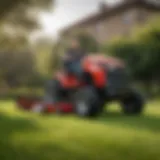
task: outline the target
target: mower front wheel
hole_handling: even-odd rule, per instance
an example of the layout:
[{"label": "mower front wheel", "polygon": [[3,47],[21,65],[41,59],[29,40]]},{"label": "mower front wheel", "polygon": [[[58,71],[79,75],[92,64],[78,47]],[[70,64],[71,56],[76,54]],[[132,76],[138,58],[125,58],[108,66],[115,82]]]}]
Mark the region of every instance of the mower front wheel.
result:
[{"label": "mower front wheel", "polygon": [[99,98],[94,89],[95,88],[90,87],[86,87],[84,88],[83,88],[79,90],[78,91],[75,95],[74,103],[75,109],[74,109],[76,114],[81,117],[96,117],[100,112],[100,102]]},{"label": "mower front wheel", "polygon": [[43,104],[37,103],[38,104],[34,104],[31,110],[33,113],[38,113],[39,114],[44,112],[44,108]]}]

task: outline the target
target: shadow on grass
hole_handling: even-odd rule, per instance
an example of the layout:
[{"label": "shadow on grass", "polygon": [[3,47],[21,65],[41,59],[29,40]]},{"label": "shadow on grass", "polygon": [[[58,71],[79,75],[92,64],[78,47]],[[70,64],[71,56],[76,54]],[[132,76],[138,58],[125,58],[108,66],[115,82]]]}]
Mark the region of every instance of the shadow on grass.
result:
[{"label": "shadow on grass", "polygon": [[109,124],[121,127],[127,127],[132,128],[138,130],[147,130],[155,132],[160,132],[160,117],[153,116],[149,115],[143,115],[131,116],[127,116],[121,113],[115,112],[112,112],[108,113],[104,113],[98,120],[100,123]]},{"label": "shadow on grass", "polygon": [[[16,130],[20,131],[24,130],[33,129],[38,129],[38,127],[34,124],[32,123],[34,122],[29,120],[29,119],[18,117],[12,117],[8,116],[3,113],[0,113],[0,126],[1,128],[4,127],[4,129],[8,129],[13,132]],[[15,130],[12,130],[12,128],[15,128]],[[1,131],[0,133],[1,135]]]},{"label": "shadow on grass", "polygon": [[[5,160],[13,159],[14,156],[18,156],[18,152],[15,148],[13,143],[12,142],[12,136],[17,133],[27,133],[29,131],[34,131],[38,130],[38,127],[31,121],[27,119],[18,117],[10,117],[2,113],[0,115],[0,159],[7,159]],[[18,160],[18,157],[17,158]]]},{"label": "shadow on grass", "polygon": [[[0,113],[0,159],[5,160],[36,160],[34,159],[41,160],[51,160],[53,159],[58,160],[67,159],[68,156],[72,159],[80,160],[85,158],[81,153],[80,151],[76,150],[76,152],[71,148],[67,148],[63,143],[55,142],[48,143],[48,141],[41,143],[41,141],[37,141],[33,139],[36,138],[37,132],[40,133],[44,131],[35,124],[34,124],[33,120],[30,121],[29,119],[17,117],[9,117],[9,116],[2,113]],[[32,132],[31,138],[31,142],[29,143],[28,143],[24,141],[21,145],[21,140],[17,142],[14,141],[14,136],[18,133],[20,140],[21,138],[21,134],[22,136],[27,134],[27,132]]]},{"label": "shadow on grass", "polygon": [[[36,124],[32,123],[34,122],[27,119],[19,117],[10,117],[6,115],[1,113],[0,116],[0,140],[8,140],[14,133],[20,132],[24,133],[28,131],[35,131],[39,129]],[[2,138],[3,136],[3,139]]]},{"label": "shadow on grass", "polygon": [[[125,152],[130,150],[128,146],[124,146],[120,143],[118,148],[112,148],[112,146],[107,149],[111,149],[100,158],[95,157],[91,149],[89,153],[85,153],[85,149],[76,149],[74,142],[71,146],[72,143],[67,144],[64,142],[54,141],[48,142],[50,141],[38,142],[34,141],[34,133],[41,132],[41,129],[37,125],[33,123],[33,121],[25,118],[15,117],[10,117],[4,114],[0,114],[0,159],[5,160],[43,160],[53,160],[51,159],[60,160],[66,159],[75,160],[87,160],[100,159],[98,160],[105,159],[111,159],[111,157],[117,154],[116,159],[142,159],[144,158],[139,156],[139,152],[140,148],[136,149],[131,152],[131,156]],[[160,132],[159,122],[160,124],[160,118],[148,116],[143,115],[139,117],[135,117],[131,116],[132,117],[122,115],[121,113],[111,112],[112,113],[107,113],[103,115],[95,121],[106,124],[117,126],[124,126],[137,129],[145,129],[150,130],[156,132]],[[21,133],[26,133],[29,131],[33,131],[31,139],[31,144],[29,143],[23,142],[23,145],[12,143],[12,136],[18,132],[20,133],[19,135],[21,136]],[[146,160],[148,160],[152,157],[152,153],[149,153],[150,157]],[[146,148],[146,151],[149,151],[149,148]],[[100,146],[104,148],[104,145]],[[153,158],[158,160],[158,158]],[[93,140],[91,139],[89,142]],[[156,149],[156,153],[158,152]],[[98,148],[100,151],[99,147]]]}]

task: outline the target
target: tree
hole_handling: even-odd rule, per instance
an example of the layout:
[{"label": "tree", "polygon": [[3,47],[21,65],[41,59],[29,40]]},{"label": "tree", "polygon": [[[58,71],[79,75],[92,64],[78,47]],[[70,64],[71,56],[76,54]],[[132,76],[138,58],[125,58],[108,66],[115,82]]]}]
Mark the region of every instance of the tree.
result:
[{"label": "tree", "polygon": [[35,72],[35,58],[33,53],[32,53],[28,50],[30,47],[27,37],[26,37],[23,35],[10,35],[7,33],[2,29],[0,29],[0,44],[1,48],[0,53],[0,82],[8,84],[10,86],[14,86],[22,84],[26,84]]},{"label": "tree", "polygon": [[0,3],[0,18],[1,22],[3,19],[3,24],[5,24],[5,27],[8,26],[12,29],[13,32],[21,33],[27,31],[27,32],[37,28],[39,25],[37,19],[38,15],[40,12],[50,8],[51,5],[53,1],[51,0],[37,0],[39,1],[33,0],[2,0]]},{"label": "tree", "polygon": [[26,37],[23,35],[19,35],[11,36],[7,34],[2,32],[1,34],[0,32],[0,43],[1,49],[0,47],[1,51],[0,52],[3,51],[9,51],[9,52],[13,51],[17,52],[18,51],[23,51],[29,48],[29,43],[27,37]]},{"label": "tree", "polygon": [[26,52],[1,52],[0,55],[0,68],[1,78],[10,86],[16,86],[22,84],[26,84],[34,73],[35,72],[34,63],[34,58],[32,53]]},{"label": "tree", "polygon": [[1,23],[0,28],[0,43],[1,47],[0,52],[0,78],[8,84],[8,85],[13,86],[22,84],[26,84],[33,79],[33,76],[37,75],[35,64],[36,64],[34,54],[27,50],[31,47],[28,40],[28,35],[33,31],[39,27],[38,20],[38,16],[41,11],[44,11],[50,9],[51,3],[54,1],[50,0],[13,0],[1,0],[0,5],[0,19]]},{"label": "tree", "polygon": [[50,62],[50,69],[53,74],[56,70],[61,68],[61,56],[63,52],[63,48],[60,43],[61,42],[56,42],[58,43],[55,43],[52,49],[52,52]]},{"label": "tree", "polygon": [[51,71],[52,55],[54,43],[52,39],[44,36],[45,37],[40,37],[35,43],[33,47],[35,51],[36,58],[37,64],[37,70],[42,74],[46,76],[48,76],[49,75]]}]

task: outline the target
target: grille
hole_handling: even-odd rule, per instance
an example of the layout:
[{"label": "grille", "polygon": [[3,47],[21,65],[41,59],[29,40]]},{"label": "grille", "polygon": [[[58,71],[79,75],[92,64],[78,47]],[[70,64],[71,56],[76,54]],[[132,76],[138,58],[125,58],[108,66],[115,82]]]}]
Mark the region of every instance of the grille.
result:
[{"label": "grille", "polygon": [[110,95],[115,95],[123,93],[128,88],[129,84],[129,80],[128,76],[129,77],[125,69],[117,68],[119,69],[109,69],[108,72],[108,77],[107,90]]}]

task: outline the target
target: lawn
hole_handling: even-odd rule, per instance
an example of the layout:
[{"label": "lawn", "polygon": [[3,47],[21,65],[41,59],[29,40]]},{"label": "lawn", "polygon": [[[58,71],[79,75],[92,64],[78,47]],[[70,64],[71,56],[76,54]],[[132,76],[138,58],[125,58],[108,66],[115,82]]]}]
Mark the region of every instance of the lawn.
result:
[{"label": "lawn", "polygon": [[69,116],[57,116],[53,115],[47,116],[43,116],[25,113],[16,109],[13,101],[0,101],[0,159],[3,160],[152,160],[160,160],[160,101],[149,102],[143,115],[138,117],[132,117],[124,116],[117,107],[116,105],[112,105],[108,108],[109,112],[96,119],[92,120],[81,119],[71,115]]}]

